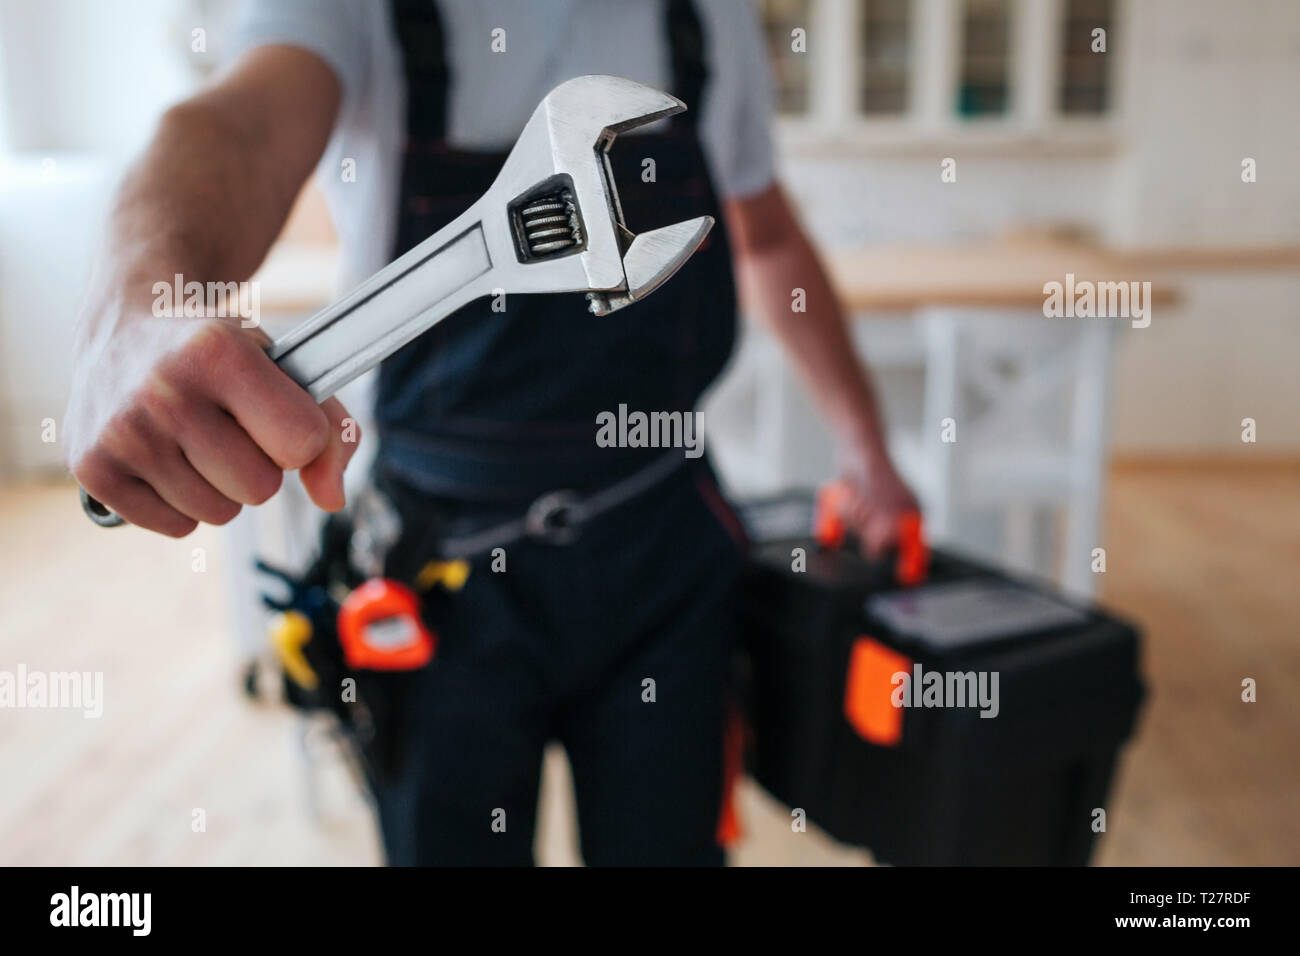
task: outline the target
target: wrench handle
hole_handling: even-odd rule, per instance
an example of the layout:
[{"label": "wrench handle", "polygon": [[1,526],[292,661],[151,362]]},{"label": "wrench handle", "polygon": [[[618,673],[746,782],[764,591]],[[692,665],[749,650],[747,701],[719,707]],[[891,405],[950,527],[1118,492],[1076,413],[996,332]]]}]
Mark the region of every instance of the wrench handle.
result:
[{"label": "wrench handle", "polygon": [[100,502],[92,496],[83,488],[79,488],[81,504],[84,512],[90,520],[101,527],[110,528],[122,525],[126,522],[121,516]]},{"label": "wrench handle", "polygon": [[467,302],[488,290],[478,290],[475,281],[493,269],[481,223],[475,222],[448,236],[460,220],[440,231],[379,272],[336,303],[318,312],[272,344],[267,354],[319,402],[324,400]]}]

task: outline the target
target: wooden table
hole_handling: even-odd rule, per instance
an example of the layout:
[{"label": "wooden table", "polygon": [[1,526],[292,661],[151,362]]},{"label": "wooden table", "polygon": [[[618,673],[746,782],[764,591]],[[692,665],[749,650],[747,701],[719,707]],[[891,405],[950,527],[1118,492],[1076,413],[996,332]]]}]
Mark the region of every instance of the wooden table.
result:
[{"label": "wooden table", "polygon": [[1083,281],[1152,281],[1152,305],[1162,307],[1174,304],[1178,298],[1169,283],[1153,277],[1143,263],[1089,244],[1032,238],[1009,238],[967,243],[902,243],[826,252],[824,256],[833,281],[846,307],[856,314],[884,311],[914,311],[933,308],[1042,310],[1045,282],[1063,282],[1068,272]]}]

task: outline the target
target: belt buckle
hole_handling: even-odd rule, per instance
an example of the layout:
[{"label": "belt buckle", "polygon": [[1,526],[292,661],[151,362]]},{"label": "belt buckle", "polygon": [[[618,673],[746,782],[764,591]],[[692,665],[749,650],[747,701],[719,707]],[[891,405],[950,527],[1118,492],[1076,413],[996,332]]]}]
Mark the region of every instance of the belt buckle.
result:
[{"label": "belt buckle", "polygon": [[576,492],[569,490],[558,490],[541,495],[529,507],[524,520],[525,531],[529,537],[555,545],[566,545],[575,539],[579,531],[581,519],[579,514],[581,499]]}]

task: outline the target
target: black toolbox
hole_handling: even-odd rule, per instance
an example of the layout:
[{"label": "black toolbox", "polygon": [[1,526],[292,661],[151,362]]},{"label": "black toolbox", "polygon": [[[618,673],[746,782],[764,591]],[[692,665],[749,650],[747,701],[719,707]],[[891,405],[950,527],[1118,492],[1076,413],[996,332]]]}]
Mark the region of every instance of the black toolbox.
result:
[{"label": "black toolbox", "polygon": [[920,584],[899,586],[892,562],[867,562],[851,548],[826,548],[812,538],[813,496],[796,494],[745,505],[740,510],[754,544],[744,586],[738,679],[750,729],[749,772],[768,792],[840,841],[869,848],[878,861],[899,865],[1084,865],[1090,857],[1119,749],[1132,732],[1144,690],[1138,671],[1138,634],[1132,626],[1093,608],[1069,602],[1044,585],[1020,580],[940,550],[929,555],[929,573]]}]

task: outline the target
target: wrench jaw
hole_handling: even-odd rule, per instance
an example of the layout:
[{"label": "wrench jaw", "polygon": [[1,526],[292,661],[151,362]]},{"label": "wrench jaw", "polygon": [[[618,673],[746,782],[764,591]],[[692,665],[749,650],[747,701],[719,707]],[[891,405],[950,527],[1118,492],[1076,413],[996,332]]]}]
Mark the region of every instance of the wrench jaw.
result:
[{"label": "wrench jaw", "polygon": [[[530,291],[587,292],[592,313],[603,316],[647,296],[666,280],[698,249],[714,222],[708,215],[636,235],[627,230],[607,153],[617,135],[686,110],[685,104],[669,94],[618,76],[592,75],[573,78],[552,90],[533,113],[498,182],[511,196],[508,206],[515,253]],[[574,272],[563,259],[577,259],[586,283],[574,284]],[[538,269],[544,261],[555,269]],[[538,149],[542,139],[550,149]],[[537,161],[549,155],[550,164]]]},{"label": "wrench jaw", "polygon": [[623,258],[627,290],[614,292],[588,292],[589,308],[596,315],[606,315],[647,296],[671,277],[701,245],[715,222],[711,216],[702,216],[637,235],[633,239]]}]

